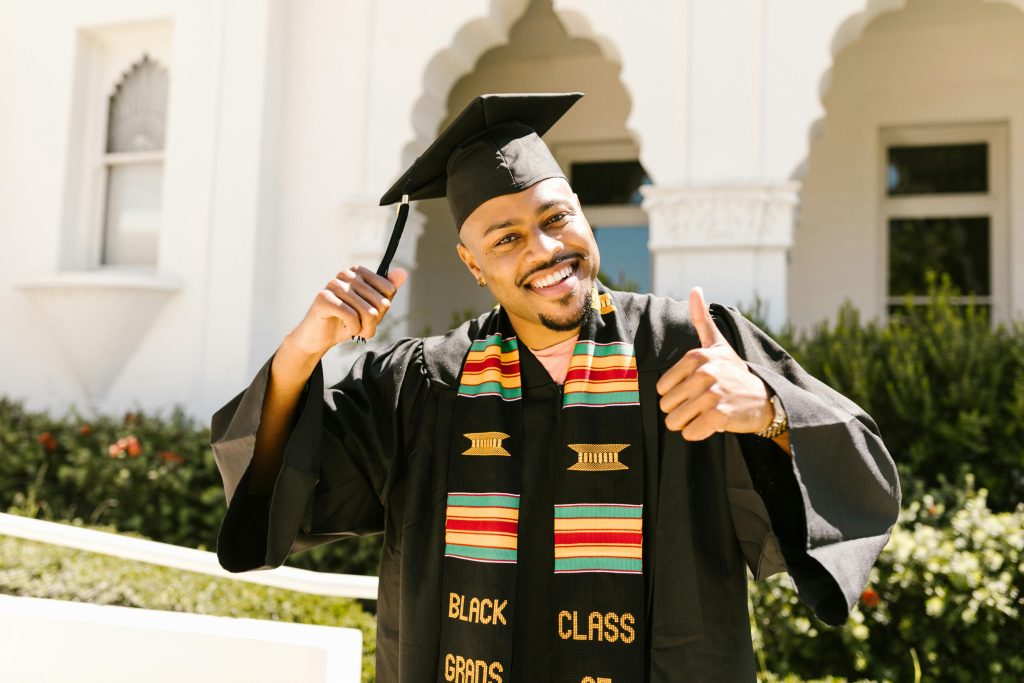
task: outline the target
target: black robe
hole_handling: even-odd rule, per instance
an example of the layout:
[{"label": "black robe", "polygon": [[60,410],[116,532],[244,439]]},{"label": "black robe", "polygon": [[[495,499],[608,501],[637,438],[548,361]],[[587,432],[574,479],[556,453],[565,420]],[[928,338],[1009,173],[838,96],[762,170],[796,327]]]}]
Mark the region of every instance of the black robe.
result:
[{"label": "black robe", "polygon": [[[644,555],[649,681],[754,681],[756,669],[748,618],[746,566],[757,579],[788,570],[802,599],[826,624],[842,624],[859,596],[897,518],[901,493],[895,467],[871,418],[854,403],[806,373],[782,348],[734,309],[714,304],[711,309],[717,325],[747,364],[779,396],[789,416],[792,457],[769,440],[750,435],[718,434],[696,443],[666,430],[655,387],[659,376],[699,342],[685,303],[655,296],[613,292],[615,303],[635,337],[645,449]],[[232,572],[280,566],[289,554],[352,535],[384,532],[378,601],[377,674],[380,683],[437,681],[439,624],[447,615],[440,577],[444,540],[447,460],[460,371],[483,316],[441,337],[402,340],[385,351],[365,353],[342,381],[325,390],[319,364],[304,389],[272,496],[234,495],[245,487],[272,358],[265,363],[249,387],[212,416],[212,444],[225,486],[228,507],[218,539],[218,558]],[[520,520],[520,585],[532,587],[517,599],[512,681],[546,680],[546,643],[555,624],[548,589],[553,545],[550,514]],[[521,347],[524,419],[535,438],[546,439],[559,406],[557,387],[532,355]],[[545,495],[544,476],[554,443],[524,462],[524,494]]]}]

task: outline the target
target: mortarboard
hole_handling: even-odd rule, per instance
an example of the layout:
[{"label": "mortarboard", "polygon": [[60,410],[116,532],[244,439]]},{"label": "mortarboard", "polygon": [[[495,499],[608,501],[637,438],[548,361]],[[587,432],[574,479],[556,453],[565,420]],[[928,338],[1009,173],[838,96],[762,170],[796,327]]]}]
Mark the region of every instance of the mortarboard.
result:
[{"label": "mortarboard", "polygon": [[382,206],[401,201],[397,220],[378,273],[383,276],[387,273],[402,233],[408,213],[410,200],[446,197],[458,230],[474,209],[491,198],[520,191],[542,180],[565,175],[540,137],[558,121],[583,93],[541,93],[537,94],[492,94],[479,96],[472,101],[398,179],[379,201]]}]

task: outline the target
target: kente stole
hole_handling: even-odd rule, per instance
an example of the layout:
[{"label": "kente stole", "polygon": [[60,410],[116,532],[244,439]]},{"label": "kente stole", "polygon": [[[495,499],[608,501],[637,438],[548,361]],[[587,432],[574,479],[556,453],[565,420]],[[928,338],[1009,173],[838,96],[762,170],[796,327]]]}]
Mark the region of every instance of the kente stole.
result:
[{"label": "kente stole", "polygon": [[[591,311],[576,343],[562,394],[555,452],[552,509],[543,513],[550,516],[554,537],[551,595],[556,597],[551,616],[550,644],[553,682],[580,683],[640,680],[644,674],[645,651],[642,537],[643,503],[643,449],[637,368],[632,339],[615,310],[611,297],[600,285],[592,292]],[[524,433],[522,402],[525,398],[520,373],[520,347],[505,313],[497,307],[484,323],[464,362],[454,414],[453,442],[449,457],[442,597],[444,602],[437,681],[468,683],[509,683],[511,678],[516,600],[530,600],[530,586],[517,586],[517,557],[520,544],[531,540],[518,538]]]}]

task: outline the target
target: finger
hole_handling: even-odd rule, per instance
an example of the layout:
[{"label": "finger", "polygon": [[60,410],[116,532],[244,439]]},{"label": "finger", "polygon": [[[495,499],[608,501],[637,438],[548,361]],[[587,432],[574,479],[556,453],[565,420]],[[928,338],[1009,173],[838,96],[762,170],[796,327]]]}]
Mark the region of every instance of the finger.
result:
[{"label": "finger", "polygon": [[352,284],[336,279],[327,283],[327,288],[332,292],[342,301],[352,308],[357,313],[357,322],[358,336],[369,339],[375,329],[379,319],[380,312],[365,299],[356,292]]},{"label": "finger", "polygon": [[698,441],[703,440],[718,432],[723,432],[728,421],[728,416],[716,409],[712,409],[703,413],[692,420],[682,431],[683,438],[689,441]]},{"label": "finger", "polygon": [[[363,280],[379,294],[390,300],[396,295],[398,287],[390,277],[383,277],[363,266],[357,266],[352,269],[359,279]],[[405,273],[403,269],[396,269],[396,273],[400,272]]]},{"label": "finger", "polygon": [[718,402],[718,397],[709,392],[704,392],[698,396],[687,400],[666,416],[665,421],[666,427],[672,431],[681,431],[694,419],[706,411],[714,409]]},{"label": "finger", "polygon": [[702,365],[693,373],[677,384],[664,394],[659,403],[660,409],[666,414],[670,413],[686,400],[698,396],[716,382],[716,378],[707,370],[707,365]]},{"label": "finger", "polygon": [[682,359],[665,371],[656,384],[656,389],[660,395],[664,395],[677,385],[685,380],[701,365],[711,360],[709,353],[702,348],[695,348],[687,352]]},{"label": "finger", "polygon": [[319,294],[321,303],[320,310],[325,313],[327,317],[332,317],[341,321],[346,334],[335,340],[335,343],[349,339],[356,335],[361,325],[359,316],[357,311],[339,298],[331,289],[325,288]]},{"label": "finger", "polygon": [[397,268],[390,271],[387,275],[387,279],[394,285],[396,290],[402,286],[408,278],[408,273],[405,269]]},{"label": "finger", "polygon": [[382,318],[384,313],[391,307],[391,301],[389,297],[383,294],[364,280],[358,273],[353,273],[350,280],[346,279],[341,281],[353,295],[358,296],[377,312],[373,315],[378,315]]},{"label": "finger", "polygon": [[706,301],[705,301],[702,288],[698,286],[692,289],[689,296],[689,303],[691,320],[698,334],[701,346],[705,348],[728,343],[724,336],[711,319]]}]

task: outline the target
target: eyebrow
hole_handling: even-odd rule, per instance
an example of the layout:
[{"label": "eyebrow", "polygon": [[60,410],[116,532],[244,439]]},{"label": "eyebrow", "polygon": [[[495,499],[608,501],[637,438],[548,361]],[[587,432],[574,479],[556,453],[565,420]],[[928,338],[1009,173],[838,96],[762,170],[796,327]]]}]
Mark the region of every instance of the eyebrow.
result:
[{"label": "eyebrow", "polygon": [[[515,218],[511,218],[501,223],[493,224],[485,230],[484,235],[485,237],[493,231],[511,227],[520,224],[521,220]],[[536,210],[536,215],[542,214],[551,208],[561,203],[569,201],[564,198],[559,198],[544,203]]]}]

